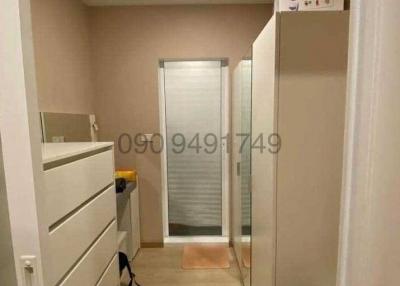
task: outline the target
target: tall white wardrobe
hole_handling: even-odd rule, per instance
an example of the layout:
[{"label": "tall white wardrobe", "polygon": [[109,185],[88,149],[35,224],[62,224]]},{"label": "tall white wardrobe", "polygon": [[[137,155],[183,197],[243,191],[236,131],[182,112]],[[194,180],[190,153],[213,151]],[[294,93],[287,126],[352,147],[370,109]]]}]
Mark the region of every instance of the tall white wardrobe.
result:
[{"label": "tall white wardrobe", "polygon": [[[254,43],[252,57],[252,111],[251,130],[252,142],[262,133],[267,148],[262,152],[256,148],[252,148],[251,157],[251,192],[252,196],[251,255],[251,286],[334,286],[336,282],[339,231],[345,110],[348,39],[348,12],[343,12],[286,12],[276,13]],[[268,139],[271,134],[278,134],[280,139],[280,150],[276,153],[269,152],[269,144]],[[241,233],[234,222],[235,250],[242,241],[236,238]],[[241,156],[233,156],[233,167],[236,168],[237,160]],[[240,196],[234,194],[233,198],[240,200]]]}]

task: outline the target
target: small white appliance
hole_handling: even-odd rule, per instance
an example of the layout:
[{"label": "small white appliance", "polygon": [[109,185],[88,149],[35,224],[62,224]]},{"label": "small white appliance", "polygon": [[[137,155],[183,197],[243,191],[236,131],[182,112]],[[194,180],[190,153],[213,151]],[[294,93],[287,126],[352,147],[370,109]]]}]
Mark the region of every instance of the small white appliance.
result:
[{"label": "small white appliance", "polygon": [[276,8],[277,11],[330,11],[328,10],[335,11],[339,11],[344,10],[344,0],[276,0],[277,7]]}]

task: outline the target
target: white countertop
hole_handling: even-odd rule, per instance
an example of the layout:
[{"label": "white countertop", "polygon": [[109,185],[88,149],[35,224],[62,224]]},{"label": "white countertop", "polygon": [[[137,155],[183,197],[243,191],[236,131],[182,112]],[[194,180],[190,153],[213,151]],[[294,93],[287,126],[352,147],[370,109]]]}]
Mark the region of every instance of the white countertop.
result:
[{"label": "white countertop", "polygon": [[43,164],[44,164],[64,159],[69,157],[83,154],[100,149],[109,147],[113,146],[114,142],[79,142],[75,143],[42,143],[42,160]]}]

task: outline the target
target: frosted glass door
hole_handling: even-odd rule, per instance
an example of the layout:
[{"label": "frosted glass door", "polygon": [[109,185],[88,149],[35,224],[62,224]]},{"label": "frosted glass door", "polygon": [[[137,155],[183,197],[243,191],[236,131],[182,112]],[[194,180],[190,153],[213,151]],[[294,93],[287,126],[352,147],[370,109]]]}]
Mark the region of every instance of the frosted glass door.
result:
[{"label": "frosted glass door", "polygon": [[189,61],[185,62],[165,62],[164,69],[166,130],[168,207],[169,236],[215,235],[222,235],[222,181],[221,138],[221,118],[222,110],[221,106],[222,92],[222,67],[220,61]]}]

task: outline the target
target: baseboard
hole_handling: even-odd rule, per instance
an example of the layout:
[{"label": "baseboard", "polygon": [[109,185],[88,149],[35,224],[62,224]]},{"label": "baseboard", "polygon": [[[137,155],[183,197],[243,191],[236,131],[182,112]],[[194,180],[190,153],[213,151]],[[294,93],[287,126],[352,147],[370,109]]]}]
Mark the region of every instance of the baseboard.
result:
[{"label": "baseboard", "polygon": [[141,248],[162,248],[164,247],[164,243],[162,242],[142,242],[141,244]]},{"label": "baseboard", "polygon": [[181,237],[175,236],[177,237],[165,237],[164,240],[164,244],[179,244],[200,243],[218,243],[216,244],[222,243],[228,245],[229,243],[229,239],[228,237],[216,236],[187,236]]}]

